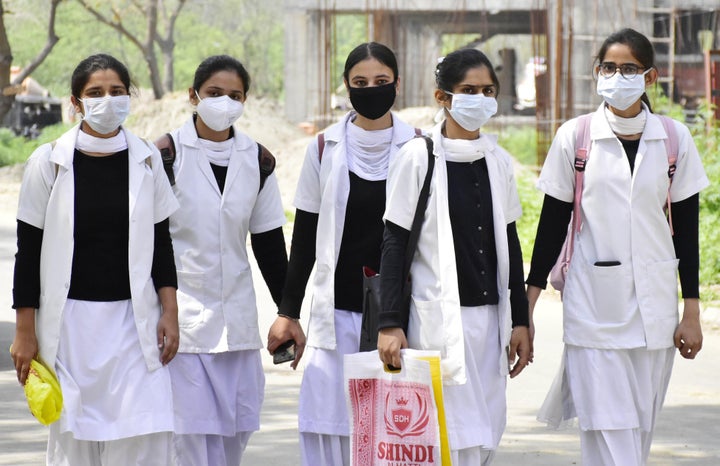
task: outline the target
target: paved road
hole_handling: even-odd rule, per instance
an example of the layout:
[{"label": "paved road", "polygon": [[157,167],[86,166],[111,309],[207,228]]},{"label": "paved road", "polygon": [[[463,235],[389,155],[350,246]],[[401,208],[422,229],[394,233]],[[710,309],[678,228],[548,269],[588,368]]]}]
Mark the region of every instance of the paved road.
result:
[{"label": "paved road", "polygon": [[[674,466],[679,465],[720,466],[720,331],[717,324],[720,319],[712,319],[707,322],[704,348],[694,362],[677,359],[665,407],[660,417],[650,460],[651,466]],[[556,371],[561,351],[561,308],[556,296],[547,292],[538,305],[536,320],[537,329],[536,362],[518,378],[509,382],[508,395],[508,424],[494,466],[518,465],[557,466],[580,464],[578,436],[574,429],[551,431],[535,420],[535,416]],[[14,313],[11,309],[12,264],[15,251],[14,221],[12,216],[13,206],[4,204],[0,209],[0,465],[44,465],[44,451],[47,432],[27,411],[21,388],[16,381],[7,349],[11,343],[14,330]],[[267,379],[267,387],[260,431],[252,437],[243,461],[243,465],[299,465],[296,425],[297,399],[301,375],[285,366],[273,366],[269,357],[264,357]],[[262,332],[266,331],[274,317],[269,294],[261,288],[258,298],[264,313],[261,320]],[[718,315],[715,310],[706,314]]]}]

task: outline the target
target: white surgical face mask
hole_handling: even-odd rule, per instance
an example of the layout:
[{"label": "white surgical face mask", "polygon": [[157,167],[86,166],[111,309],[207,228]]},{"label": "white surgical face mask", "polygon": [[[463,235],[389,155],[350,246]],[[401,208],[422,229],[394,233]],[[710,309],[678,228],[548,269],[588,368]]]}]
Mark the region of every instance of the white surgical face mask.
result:
[{"label": "white surgical face mask", "polygon": [[196,95],[200,101],[196,109],[198,114],[204,123],[211,129],[215,131],[223,131],[229,128],[243,113],[243,106],[242,102],[232,99],[227,95],[216,97],[207,97],[201,100],[196,90]]},{"label": "white surgical face mask", "polygon": [[616,72],[613,76],[609,77],[598,76],[597,87],[597,94],[602,97],[607,104],[619,110],[626,110],[634,103],[640,99],[645,90],[645,75],[653,68],[650,68],[642,73],[637,74],[631,78],[626,78],[622,76],[620,72]]},{"label": "white surgical face mask", "polygon": [[495,98],[485,96],[481,94],[455,94],[445,91],[448,94],[453,96],[451,107],[448,111],[453,120],[458,123],[461,127],[468,131],[476,131],[486,123],[497,111],[497,102]]},{"label": "white surgical face mask", "polygon": [[130,96],[126,95],[112,96],[108,95],[103,97],[98,97],[79,99],[83,104],[83,120],[95,131],[100,134],[108,134],[118,129],[125,120],[129,114],[130,106]]}]

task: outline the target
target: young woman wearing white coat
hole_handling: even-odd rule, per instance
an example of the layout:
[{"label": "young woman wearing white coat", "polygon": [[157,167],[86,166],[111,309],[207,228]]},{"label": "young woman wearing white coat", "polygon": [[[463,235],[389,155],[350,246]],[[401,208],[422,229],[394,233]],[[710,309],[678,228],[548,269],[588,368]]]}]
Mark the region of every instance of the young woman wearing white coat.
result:
[{"label": "young woman wearing white coat", "polygon": [[167,364],[177,352],[178,336],[175,271],[167,218],[178,206],[163,170],[160,156],[155,147],[131,134],[121,126],[129,112],[130,77],[125,66],[110,55],[98,54],[81,61],[73,73],[71,103],[84,120],[53,143],[40,146],[27,161],[19,198],[18,219],[18,242],[13,293],[18,325],[12,351],[19,381],[25,383],[30,361],[37,353],[57,374],[65,401],[61,418],[50,426],[47,456],[47,465],[77,466],[142,464],[164,466],[171,464],[172,396]]},{"label": "young woman wearing white coat", "polygon": [[[497,110],[498,81],[490,62],[482,52],[474,49],[461,49],[448,55],[437,65],[435,97],[446,119],[431,130],[435,159],[430,194],[417,248],[410,271],[412,288],[410,310],[402,309],[402,274],[406,247],[420,190],[428,170],[428,156],[425,141],[417,140],[406,144],[390,166],[381,270],[381,291],[383,310],[380,315],[378,346],[380,358],[385,364],[400,366],[400,349],[405,347],[441,351],[445,408],[451,454],[455,466],[486,465],[491,463],[505,427],[506,407],[506,376],[516,377],[529,362],[528,308],[524,291],[522,254],[515,224],[521,213],[511,156],[496,144],[496,138],[481,133],[481,128]],[[407,322],[407,334],[402,330]]]},{"label": "young woman wearing white coat", "polygon": [[400,147],[415,136],[415,130],[391,112],[399,82],[396,58],[390,49],[379,43],[367,43],[354,48],[345,62],[344,79],[354,110],[324,132],[324,148],[318,148],[317,142],[310,144],[300,176],[295,199],[296,213],[287,279],[279,314],[269,333],[268,348],[271,353],[283,342],[294,338],[297,352],[293,367],[297,365],[303,350],[305,336],[297,320],[313,263],[317,260],[309,325],[308,356],[300,392],[299,423],[302,464],[308,466],[349,466],[349,423],[343,387],[343,355],[359,351],[362,302],[362,266],[368,266],[378,270],[382,237],[382,214],[385,207],[385,181],[389,162],[394,158]]},{"label": "young woman wearing white coat", "polygon": [[[574,250],[563,293],[565,351],[560,375],[562,390],[550,394],[549,405],[565,406],[563,413],[541,413],[545,418],[568,419],[578,415],[583,465],[646,465],[656,419],[663,404],[673,364],[673,346],[677,347],[684,358],[693,359],[702,346],[698,295],[698,192],[708,185],[698,153],[687,127],[673,120],[679,144],[675,173],[671,182],[665,140],[669,138],[659,118],[651,112],[644,89],[657,81],[653,47],[645,36],[629,28],[608,36],[597,55],[597,92],[605,101],[591,117],[590,128],[591,145],[585,172],[581,203],[582,229],[575,237]],[[540,175],[538,187],[546,194],[536,239],[527,289],[531,313],[560,249],[573,207],[576,118],[559,128]],[[678,323],[677,288],[678,264],[684,302],[683,319]],[[672,226],[663,212],[670,187]]]},{"label": "young woman wearing white coat", "polygon": [[200,466],[239,465],[251,433],[259,429],[259,417],[264,394],[264,378],[260,353],[262,346],[258,324],[258,312],[246,245],[248,233],[261,272],[275,302],[279,303],[287,266],[287,257],[282,227],[286,221],[276,176],[270,173],[261,185],[259,161],[259,145],[233,125],[241,115],[250,85],[250,76],[239,61],[226,55],[208,57],[197,67],[193,84],[189,89],[189,100],[196,110],[183,126],[170,133],[177,153],[172,169],[175,182],[173,189],[181,207],[169,218],[177,266],[179,319],[181,341],[178,355],[170,368],[175,402],[175,458],[178,466]]}]

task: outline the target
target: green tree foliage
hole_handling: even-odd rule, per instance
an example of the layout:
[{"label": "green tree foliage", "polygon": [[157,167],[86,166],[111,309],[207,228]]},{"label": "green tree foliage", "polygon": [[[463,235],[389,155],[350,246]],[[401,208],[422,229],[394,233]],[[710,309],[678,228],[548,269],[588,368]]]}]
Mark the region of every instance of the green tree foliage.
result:
[{"label": "green tree foliage", "polygon": [[[252,79],[251,92],[255,95],[263,95],[280,98],[282,92],[284,31],[276,2],[260,2],[252,0],[214,0],[203,2],[188,2],[178,18],[175,31],[174,78],[176,90],[190,87],[196,66],[206,57],[216,54],[229,54],[239,59],[247,67]],[[128,66],[139,88],[150,88],[150,82],[146,63],[138,49],[118,32],[94,19],[76,1],[64,0],[58,11],[56,30],[60,40],[43,64],[33,73],[33,77],[57,96],[68,95],[71,72],[80,60],[94,53],[105,52],[115,56]],[[29,62],[43,45],[46,38],[46,31],[48,0],[4,0],[10,13],[6,17],[9,38],[13,47],[14,63],[21,66]],[[145,19],[140,15],[129,15],[123,20],[128,29],[142,31],[145,27]]]}]

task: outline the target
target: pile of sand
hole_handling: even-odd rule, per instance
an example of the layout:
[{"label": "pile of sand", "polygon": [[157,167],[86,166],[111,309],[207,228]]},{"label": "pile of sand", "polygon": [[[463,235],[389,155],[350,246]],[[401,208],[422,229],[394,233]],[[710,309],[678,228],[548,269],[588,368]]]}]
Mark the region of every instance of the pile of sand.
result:
[{"label": "pile of sand", "polygon": [[[292,211],[292,201],[307,146],[314,136],[306,133],[307,125],[291,123],[284,118],[284,113],[281,105],[274,101],[250,96],[246,103],[244,112],[237,124],[239,129],[267,147],[275,155],[277,162],[276,171],[285,208]],[[153,140],[167,132],[182,125],[191,115],[192,111],[187,92],[175,92],[167,95],[161,100],[152,100],[152,91],[146,90],[132,99],[132,111],[125,126],[135,134]],[[0,168],[0,213],[14,216],[17,205],[17,195],[22,177],[22,163],[18,165]],[[431,126],[435,110],[430,108],[409,108],[398,112],[401,118],[416,127],[427,128]],[[341,118],[343,113],[338,113],[336,118]]]}]

